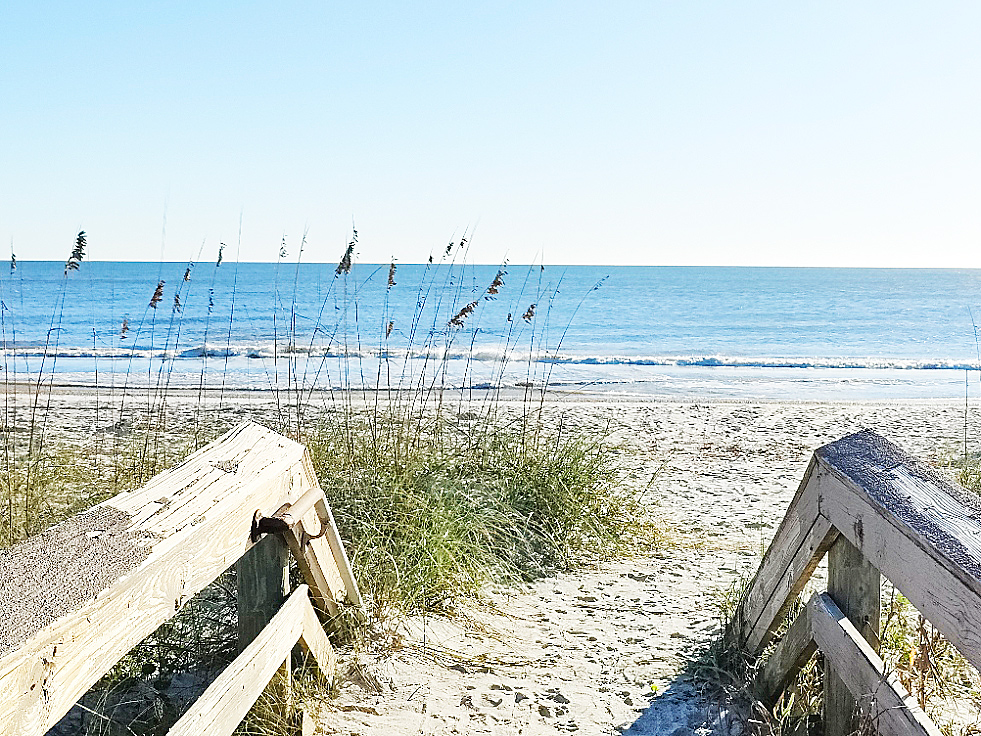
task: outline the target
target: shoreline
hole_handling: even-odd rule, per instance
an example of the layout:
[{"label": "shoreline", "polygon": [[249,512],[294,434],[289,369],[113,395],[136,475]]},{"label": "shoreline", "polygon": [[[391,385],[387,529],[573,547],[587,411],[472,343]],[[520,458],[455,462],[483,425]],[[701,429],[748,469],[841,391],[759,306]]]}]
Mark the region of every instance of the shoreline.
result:
[{"label": "shoreline", "polygon": [[[508,387],[499,389],[442,389],[443,403],[501,401],[509,404],[522,403],[580,403],[592,405],[610,403],[619,405],[682,404],[722,404],[803,405],[825,406],[838,405],[879,405],[890,406],[909,404],[916,406],[941,405],[965,406],[964,397],[801,398],[694,396],[676,396],[653,394],[648,396],[622,395],[601,392],[567,391],[550,388],[543,398],[539,389],[528,389],[533,395],[527,396],[525,387]],[[183,386],[157,387],[98,385],[67,383],[41,383],[40,393],[80,398],[99,397],[108,395],[125,397],[150,395],[187,401],[201,397],[208,400],[223,398],[231,402],[236,399],[257,398],[296,397],[296,389],[253,388],[205,386],[201,388]],[[419,395],[419,389],[403,389],[317,388],[303,390],[304,402],[331,396],[402,397]],[[39,384],[29,381],[11,381],[0,387],[0,396],[34,395]],[[981,396],[970,396],[967,403],[981,405]],[[433,395],[439,394],[439,390],[433,389]]]}]

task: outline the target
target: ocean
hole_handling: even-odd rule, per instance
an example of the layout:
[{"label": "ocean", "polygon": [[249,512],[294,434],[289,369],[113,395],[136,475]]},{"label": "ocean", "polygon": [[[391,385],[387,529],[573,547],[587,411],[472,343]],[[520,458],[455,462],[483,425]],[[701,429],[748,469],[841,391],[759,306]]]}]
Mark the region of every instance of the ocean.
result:
[{"label": "ocean", "polygon": [[[397,265],[389,287],[389,266],[355,263],[348,274],[336,274],[336,264],[294,264],[284,260],[275,264],[86,262],[66,275],[63,262],[21,262],[0,275],[0,324],[6,380],[42,380],[69,385],[211,387],[246,389],[305,387],[339,388],[435,386],[480,389],[534,385],[565,393],[633,398],[882,399],[975,397],[981,393],[977,324],[981,321],[981,270],[792,268],[552,266],[505,266],[501,284],[492,289],[499,267],[451,264]],[[150,304],[160,281],[164,283],[155,308]]]}]

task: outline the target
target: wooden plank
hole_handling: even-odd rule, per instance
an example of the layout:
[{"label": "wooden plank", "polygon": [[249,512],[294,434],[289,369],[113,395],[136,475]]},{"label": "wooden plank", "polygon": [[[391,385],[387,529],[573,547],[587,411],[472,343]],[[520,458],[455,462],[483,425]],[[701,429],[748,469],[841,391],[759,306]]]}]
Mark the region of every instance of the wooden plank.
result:
[{"label": "wooden plank", "polygon": [[322,539],[310,540],[304,544],[305,527],[301,524],[284,533],[284,537],[303,576],[310,586],[317,606],[328,615],[333,616],[338,610],[336,600],[343,599],[345,593],[342,580],[333,562],[333,558]]},{"label": "wooden plank", "polygon": [[[356,607],[363,620],[364,616],[361,595],[325,495],[319,486],[309,491],[279,517],[291,530],[283,533],[304,577],[311,586],[314,598],[320,608],[329,615],[336,614],[339,602],[346,601]],[[307,453],[303,459],[309,466],[309,472],[314,473]]]},{"label": "wooden plank", "polygon": [[329,682],[333,683],[337,667],[337,655],[321,625],[313,606],[307,600],[303,610],[303,625],[300,638],[300,643],[314,658],[321,672],[325,675]]},{"label": "wooden plank", "polygon": [[812,483],[812,478],[819,474],[816,460],[812,459],[797,492],[768,549],[757,572],[746,591],[732,619],[728,635],[752,653],[759,653],[767,644],[780,624],[787,607],[799,594],[837,534],[828,520],[819,513],[822,488],[818,478]]},{"label": "wooden plank", "polygon": [[323,673],[332,681],[336,670],[336,654],[321,626],[310,600],[308,586],[302,585],[297,588],[263,630],[219,676],[168,732],[168,736],[194,736],[201,734],[224,736],[232,733],[255,703],[276,672],[289,657],[293,647],[298,642],[310,652]]},{"label": "wooden plank", "polygon": [[[288,598],[290,590],[289,571],[289,549],[285,541],[278,535],[265,535],[235,563],[237,588],[236,593],[236,603],[238,619],[238,649],[240,653],[257,637],[270,622]],[[289,656],[280,668],[276,678],[276,693],[283,699],[284,707],[291,708],[292,696],[292,665]]]},{"label": "wooden plank", "polygon": [[313,716],[309,712],[305,707],[301,709],[301,725],[300,736],[315,736],[317,729],[316,722]]},{"label": "wooden plank", "polygon": [[349,603],[359,608],[363,608],[363,601],[342,541],[331,510],[325,498],[317,500],[316,508],[319,518],[328,522],[325,536],[333,557],[335,565],[339,572],[345,586],[346,596]]},{"label": "wooden plank", "polygon": [[909,599],[916,608],[941,631],[975,667],[981,667],[981,501],[877,435],[868,431],[850,435],[815,452],[819,462],[838,481],[836,490],[822,494],[821,511],[844,536]]},{"label": "wooden plank", "polygon": [[252,515],[258,509],[269,514],[283,504],[293,502],[317,483],[302,446],[257,425],[246,422],[149,482],[142,489],[117,496],[35,538],[0,554],[0,577],[5,581],[0,598],[0,721],[9,732],[25,735],[44,734],[72,707],[79,697],[125,654],[249,549]]},{"label": "wooden plank", "polygon": [[768,656],[761,669],[755,684],[758,698],[770,707],[774,705],[781,695],[791,684],[816,651],[816,646],[810,629],[810,608],[806,605],[796,617],[779,642]]},{"label": "wooden plank", "polygon": [[[879,652],[879,630],[881,578],[879,571],[869,563],[861,552],[844,537],[840,536],[830,549],[828,555],[828,584],[827,593],[869,644],[873,651]],[[859,711],[858,693],[854,694],[841,677],[833,660],[827,658],[824,676],[824,732],[826,736],[847,736],[856,730],[856,716]]]},{"label": "wooden plank", "polygon": [[243,650],[266,626],[280,609],[289,594],[289,549],[285,541],[277,535],[266,535],[235,563],[236,571],[239,651]]},{"label": "wooden plank", "polygon": [[817,594],[809,602],[811,630],[817,645],[834,667],[847,687],[854,693],[864,694],[859,701],[866,717],[871,720],[877,732],[883,736],[940,736],[940,731],[919,708],[914,698],[903,687],[894,673],[887,673],[882,661],[869,644],[827,594]]},{"label": "wooden plank", "polygon": [[308,588],[304,585],[298,587],[265,628],[215,680],[170,730],[167,736],[197,736],[201,734],[212,736],[227,736],[233,732],[254,704],[277,671],[289,657],[292,649],[299,639],[304,628],[304,604],[309,608]]}]

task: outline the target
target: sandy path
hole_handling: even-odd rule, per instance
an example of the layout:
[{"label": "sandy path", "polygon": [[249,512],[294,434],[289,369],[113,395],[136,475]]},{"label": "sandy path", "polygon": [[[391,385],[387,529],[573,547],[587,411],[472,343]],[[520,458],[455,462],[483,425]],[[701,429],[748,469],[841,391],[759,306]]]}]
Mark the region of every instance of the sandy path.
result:
[{"label": "sandy path", "polygon": [[[324,733],[357,734],[405,733],[548,734],[559,732],[659,734],[739,734],[743,730],[720,705],[702,700],[684,664],[718,632],[717,595],[743,573],[751,573],[796,489],[813,448],[861,428],[872,428],[916,454],[931,459],[959,451],[964,437],[964,407],[954,402],[836,404],[744,403],[563,403],[548,405],[549,415],[589,431],[607,432],[620,457],[625,481],[642,490],[660,465],[665,465],[649,492],[654,516],[667,532],[669,544],[648,554],[581,572],[543,580],[522,590],[496,590],[490,597],[497,611],[468,609],[469,620],[416,620],[405,623],[401,647],[380,646],[377,651],[347,662],[351,677],[333,709],[323,714]],[[981,438],[981,421],[970,418],[969,437]]]},{"label": "sandy path", "polygon": [[[743,730],[719,704],[704,700],[684,666],[719,632],[718,596],[742,574],[751,574],[798,485],[813,448],[859,429],[872,428],[922,458],[935,461],[962,451],[965,406],[959,402],[795,403],[763,402],[643,402],[585,401],[565,399],[545,403],[545,420],[601,437],[618,460],[623,481],[651,500],[650,511],[668,540],[660,548],[596,568],[542,580],[525,588],[490,591],[488,605],[465,607],[458,618],[405,621],[396,634],[378,641],[373,649],[341,661],[347,674],[339,697],[322,714],[322,734],[555,734],[739,734]],[[265,392],[225,396],[220,407],[213,395],[204,397],[205,420],[271,419],[276,403]],[[57,431],[73,435],[96,428],[93,392],[66,390],[57,396]],[[168,394],[168,429],[179,432],[193,423],[198,404],[195,392]],[[981,412],[971,409],[968,434],[981,450]]]}]

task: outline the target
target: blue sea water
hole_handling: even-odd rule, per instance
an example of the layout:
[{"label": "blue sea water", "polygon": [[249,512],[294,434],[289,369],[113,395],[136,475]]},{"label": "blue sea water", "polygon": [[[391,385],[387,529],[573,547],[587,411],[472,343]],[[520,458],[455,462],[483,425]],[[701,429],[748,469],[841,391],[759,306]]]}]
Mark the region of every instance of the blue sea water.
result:
[{"label": "blue sea water", "polygon": [[[634,397],[821,399],[956,398],[981,391],[976,321],[981,320],[981,270],[553,266],[508,266],[496,294],[487,292],[499,268],[456,264],[398,265],[389,287],[389,266],[355,263],[349,274],[337,274],[335,264],[239,264],[86,262],[66,275],[63,262],[22,262],[0,276],[1,323],[5,373],[11,379],[43,378],[65,384],[208,386],[261,389],[276,386],[358,387],[432,385],[479,388],[547,383],[554,391]],[[155,308],[149,304],[160,281],[163,293]],[[454,325],[453,318],[469,303],[475,306]]]}]

